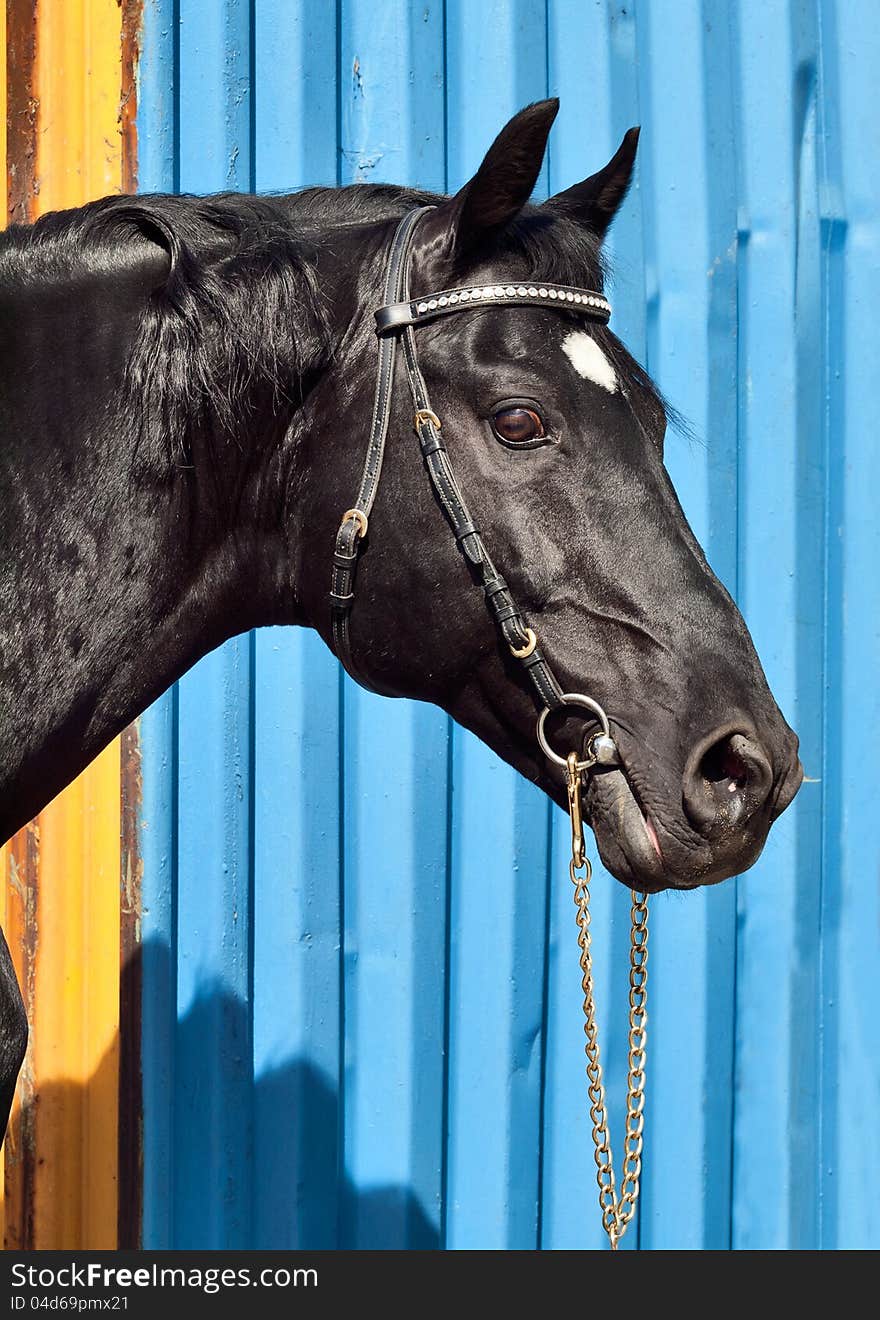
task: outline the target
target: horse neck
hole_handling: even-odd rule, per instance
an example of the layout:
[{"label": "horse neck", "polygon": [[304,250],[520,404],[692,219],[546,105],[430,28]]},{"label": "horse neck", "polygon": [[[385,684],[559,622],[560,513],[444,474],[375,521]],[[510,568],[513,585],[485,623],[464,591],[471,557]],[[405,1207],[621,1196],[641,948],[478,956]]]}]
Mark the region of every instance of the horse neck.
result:
[{"label": "horse neck", "polygon": [[[8,364],[0,388],[0,670],[0,834],[4,838],[35,814],[120,731],[199,658],[231,636],[264,623],[312,623],[324,632],[332,529],[355,488],[360,452],[345,455],[328,470],[326,443],[336,439],[333,419],[340,358],[356,362],[375,342],[362,310],[359,286],[367,250],[381,248],[382,221],[363,227],[330,225],[316,239],[322,290],[334,313],[328,359],[306,380],[289,382],[290,403],[279,406],[277,392],[263,384],[245,404],[246,425],[231,433],[194,429],[185,437],[152,434],[121,406],[122,388],[143,325],[144,299],[157,280],[155,248],[125,258],[125,268],[41,284],[32,280],[0,319],[0,347]],[[360,364],[369,394],[371,370]],[[366,394],[357,411],[370,407]]]},{"label": "horse neck", "polygon": [[118,404],[134,317],[124,300],[107,298],[106,290],[78,288],[63,296],[30,297],[0,319],[0,348],[7,364],[0,387],[0,762],[0,836],[4,840],[62,789],[113,737],[198,658],[230,636],[272,618],[271,597],[285,574],[284,547],[278,547],[274,582],[256,565],[251,550],[273,561],[267,544],[257,545],[256,516],[235,443],[210,455],[219,472],[225,461],[235,480],[198,480],[192,466],[206,460],[207,436],[195,436],[188,462],[178,457],[161,476],[152,464],[154,437],[140,433]]}]

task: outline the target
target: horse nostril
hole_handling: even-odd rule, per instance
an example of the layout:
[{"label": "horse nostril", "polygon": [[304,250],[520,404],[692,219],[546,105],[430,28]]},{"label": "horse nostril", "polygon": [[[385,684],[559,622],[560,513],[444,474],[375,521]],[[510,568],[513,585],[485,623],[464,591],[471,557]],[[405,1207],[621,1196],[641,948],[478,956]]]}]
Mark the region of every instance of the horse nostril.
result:
[{"label": "horse nostril", "polygon": [[723,739],[711,746],[701,759],[700,772],[707,783],[723,787],[730,794],[745,787],[749,780],[749,762],[744,758],[742,746],[746,741],[741,734]]},{"label": "horse nostril", "polygon": [[683,786],[684,805],[693,823],[703,832],[744,824],[766,801],[772,788],[773,776],[769,761],[758,743],[738,732],[725,732],[720,736],[712,735],[694,749],[686,767]]}]

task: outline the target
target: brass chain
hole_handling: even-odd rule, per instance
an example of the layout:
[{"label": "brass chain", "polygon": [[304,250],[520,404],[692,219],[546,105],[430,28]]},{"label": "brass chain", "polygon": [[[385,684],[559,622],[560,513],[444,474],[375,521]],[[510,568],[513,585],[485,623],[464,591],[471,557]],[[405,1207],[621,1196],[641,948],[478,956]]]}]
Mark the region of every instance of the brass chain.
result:
[{"label": "brass chain", "polygon": [[[617,1194],[595,1010],[591,944],[590,885],[592,867],[584,851],[579,812],[572,811],[573,843],[569,872],[574,888],[582,978],[586,1065],[593,1143],[603,1227],[608,1236],[612,1250],[616,1251],[637,1206],[643,1142],[647,1021],[648,898],[632,890],[630,944],[627,1104],[621,1190]],[[568,759],[569,801],[579,796],[582,766],[573,752]],[[581,831],[580,843],[576,838],[575,823]]]}]

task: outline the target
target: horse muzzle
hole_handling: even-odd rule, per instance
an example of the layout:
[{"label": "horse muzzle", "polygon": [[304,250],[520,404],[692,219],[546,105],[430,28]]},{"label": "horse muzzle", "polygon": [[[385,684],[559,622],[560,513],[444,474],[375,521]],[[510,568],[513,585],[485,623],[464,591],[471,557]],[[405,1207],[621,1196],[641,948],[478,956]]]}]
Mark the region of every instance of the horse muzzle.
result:
[{"label": "horse muzzle", "polygon": [[775,772],[770,755],[751,731],[732,726],[718,730],[697,744],[687,759],[681,781],[673,785],[661,782],[636,761],[637,745],[614,730],[620,758],[617,767],[593,767],[585,792],[585,815],[594,833],[604,866],[622,882],[645,893],[667,888],[686,889],[717,883],[751,867],[761,853],[771,824],[792,801],[801,784],[804,772],[795,752],[786,749]]}]

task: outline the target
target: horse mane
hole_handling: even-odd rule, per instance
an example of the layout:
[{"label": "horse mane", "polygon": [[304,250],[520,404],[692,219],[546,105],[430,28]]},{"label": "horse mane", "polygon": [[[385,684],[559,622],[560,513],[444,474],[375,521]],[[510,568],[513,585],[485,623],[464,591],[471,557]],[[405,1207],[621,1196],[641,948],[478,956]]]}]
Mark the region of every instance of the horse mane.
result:
[{"label": "horse mane", "polygon": [[196,419],[206,423],[209,433],[225,432],[242,442],[262,391],[269,391],[276,404],[301,401],[304,379],[327,359],[330,341],[330,314],[319,294],[314,240],[300,235],[282,198],[229,194],[207,196],[150,194],[108,197],[73,210],[49,213],[28,226],[10,226],[0,244],[0,270],[14,262],[20,280],[30,272],[34,278],[71,279],[94,253],[119,254],[120,245],[147,238],[162,248],[169,258],[167,275],[150,294],[130,355],[120,400],[123,413],[135,420],[141,441],[146,432],[179,461],[189,462],[185,439]]},{"label": "horse mane", "polygon": [[[218,194],[209,196],[154,194],[107,197],[73,210],[49,213],[28,226],[12,225],[0,241],[0,272],[12,260],[37,272],[49,263],[56,279],[77,270],[86,249],[112,250],[139,235],[159,244],[168,256],[168,276],[151,294],[130,356],[121,399],[124,414],[133,419],[141,440],[147,430],[176,461],[190,462],[185,439],[195,419],[245,445],[249,422],[268,393],[274,407],[299,405],[312,380],[332,358],[334,335],[332,310],[323,300],[317,276],[317,252],[329,229],[396,219],[415,206],[439,204],[443,196],[396,185],[357,184],[337,189],[311,188],[287,195]],[[513,259],[524,277],[603,289],[606,274],[598,240],[569,218],[536,206],[529,206],[494,242],[493,256]],[[596,327],[616,367],[662,402],[652,382],[610,332]],[[382,272],[363,269],[361,278],[378,289]]]}]

